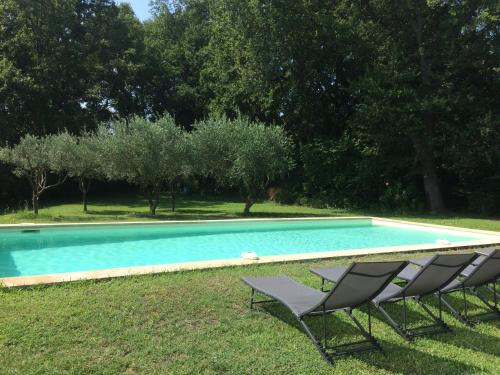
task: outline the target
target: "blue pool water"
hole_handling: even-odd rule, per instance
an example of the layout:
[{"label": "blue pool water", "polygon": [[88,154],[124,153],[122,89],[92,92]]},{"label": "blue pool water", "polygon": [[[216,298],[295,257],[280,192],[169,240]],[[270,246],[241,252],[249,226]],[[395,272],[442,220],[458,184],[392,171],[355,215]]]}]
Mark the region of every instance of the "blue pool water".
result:
[{"label": "blue pool water", "polygon": [[468,234],[430,231],[422,227],[401,228],[382,225],[373,225],[370,219],[345,220],[311,220],[227,222],[149,225],[120,225],[41,228],[35,232],[18,229],[0,229],[0,277],[23,276],[139,266],[210,260],[239,259],[242,252],[256,252],[258,256],[281,255],[389,246],[427,244],[435,244],[439,238],[454,242],[478,239]]}]

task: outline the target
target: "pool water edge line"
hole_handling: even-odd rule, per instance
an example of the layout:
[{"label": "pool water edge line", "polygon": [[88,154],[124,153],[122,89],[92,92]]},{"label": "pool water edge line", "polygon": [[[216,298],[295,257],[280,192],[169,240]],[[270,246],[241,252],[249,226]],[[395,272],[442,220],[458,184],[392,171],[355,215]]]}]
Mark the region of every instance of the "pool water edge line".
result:
[{"label": "pool water edge line", "polygon": [[423,251],[456,250],[474,249],[488,247],[500,248],[500,239],[496,243],[486,240],[475,240],[446,245],[438,245],[434,244],[357,249],[322,252],[261,257],[257,260],[239,259],[216,260],[145,266],[85,271],[43,275],[10,277],[0,278],[0,286],[8,288],[17,287],[25,287],[85,280],[100,280],[126,276],[156,274],[174,272],[221,268],[223,267],[285,262],[296,262],[369,255],[397,253],[409,253]]},{"label": "pool water edge line", "polygon": [[256,218],[213,219],[193,220],[169,220],[147,221],[127,221],[105,222],[86,222],[56,223],[29,223],[7,224],[0,224],[0,230],[5,229],[28,229],[53,228],[55,227],[68,228],[80,226],[86,227],[113,226],[129,226],[140,225],[151,226],[175,224],[204,224],[217,223],[232,222],[236,223],[241,222],[255,222],[278,221],[290,221],[339,220],[363,220],[376,219],[369,216],[357,216],[335,217],[323,216],[321,217],[310,217]]},{"label": "pool water edge line", "polygon": [[204,224],[215,223],[232,222],[236,223],[241,222],[255,222],[278,221],[301,221],[344,220],[371,220],[375,224],[379,222],[386,224],[394,224],[400,226],[416,226],[446,230],[474,233],[495,236],[500,236],[500,232],[442,225],[409,221],[396,219],[391,219],[373,216],[322,216],[316,217],[293,217],[271,218],[246,218],[224,219],[186,220],[170,220],[148,221],[128,221],[106,222],[82,222],[60,223],[29,223],[7,224],[0,224],[0,232],[4,229],[26,229],[59,228],[86,227],[119,226],[126,226],[143,225],[150,226],[176,224]]}]

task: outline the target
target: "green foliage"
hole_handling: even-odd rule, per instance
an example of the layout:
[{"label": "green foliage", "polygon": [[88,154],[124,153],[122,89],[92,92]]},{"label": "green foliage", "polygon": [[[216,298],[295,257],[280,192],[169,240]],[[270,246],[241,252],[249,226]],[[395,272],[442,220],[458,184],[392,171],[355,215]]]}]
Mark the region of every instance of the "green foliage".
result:
[{"label": "green foliage", "polygon": [[71,156],[67,171],[69,176],[77,179],[79,188],[83,196],[83,203],[84,211],[87,212],[87,195],[90,189],[92,180],[98,179],[103,177],[103,169],[104,159],[103,161],[104,150],[102,147],[102,143],[94,133],[86,132],[77,138],[77,141],[73,143],[70,155]]},{"label": "green foliage", "polygon": [[128,5],[117,6],[112,0],[85,1],[81,0],[58,1],[54,0],[28,1],[4,0],[0,6],[0,100],[2,107],[0,114],[0,138],[17,141],[18,134],[29,133],[39,135],[56,132],[64,128],[76,133],[84,127],[93,128],[97,121],[108,119],[117,109],[123,117],[142,109],[132,103],[137,96],[137,73],[142,64],[143,37],[142,26],[136,19]]},{"label": "green foliage", "polygon": [[197,172],[202,175],[213,177],[219,184],[228,185],[231,183],[230,171],[234,163],[235,150],[237,147],[237,131],[231,120],[225,116],[218,117],[212,116],[195,124],[192,139],[196,157]]},{"label": "green foliage", "polygon": [[196,124],[193,134],[193,142],[199,161],[198,165],[202,173],[213,177],[222,185],[238,187],[245,198],[246,203],[244,213],[248,214],[250,208],[256,200],[263,197],[266,187],[275,180],[281,178],[294,166],[291,157],[291,144],[282,127],[276,126],[267,126],[262,123],[254,123],[245,118],[240,116],[233,120],[223,117],[213,117]]},{"label": "green foliage", "polygon": [[7,147],[1,149],[0,156],[3,162],[14,166],[14,173],[19,177],[29,177],[35,172],[50,173],[64,173],[67,169],[69,165],[71,156],[70,156],[75,140],[68,132],[63,132],[57,134],[44,137],[39,137],[31,135],[27,135],[21,138],[20,142],[11,148]]},{"label": "green foliage", "polygon": [[252,121],[283,125],[299,151],[305,147],[325,158],[335,148],[335,172],[328,180],[316,172],[310,160],[303,166],[305,153],[297,153],[293,179],[289,180],[291,195],[337,205],[354,205],[364,195],[365,205],[399,205],[403,196],[407,206],[418,207],[425,203],[434,212],[450,206],[491,213],[500,212],[499,174],[500,154],[498,47],[498,6],[496,1],[383,1],[237,0],[153,0],[153,18],[139,23],[129,5],[106,0],[31,1],[3,0],[0,9],[0,142],[17,142],[22,134],[45,136],[65,128],[75,134],[120,117],[126,122],[137,114],[153,121],[168,111],[185,130],[211,114],[233,118],[243,114]]},{"label": "green foliage", "polygon": [[[387,169],[397,168],[403,173],[420,177],[431,209],[438,210],[443,208],[443,196],[448,201],[467,199],[481,210],[486,204],[494,211],[499,209],[498,190],[494,186],[498,176],[500,140],[498,123],[499,113],[496,98],[500,83],[497,73],[498,49],[493,46],[498,38],[498,19],[494,17],[495,5],[491,2],[428,2],[424,1],[395,3],[373,1],[359,11],[362,21],[357,27],[360,31],[359,35],[370,47],[368,51],[374,58],[366,64],[367,70],[352,86],[352,92],[357,98],[356,110],[350,121],[352,132],[362,143],[376,145]],[[485,203],[477,202],[478,196],[484,196]]]},{"label": "green foliage", "polygon": [[[65,131],[57,134],[41,137],[27,135],[22,138],[19,143],[12,147],[7,147],[0,149],[0,160],[14,167],[13,172],[16,176],[26,178],[30,185],[32,192],[32,197],[33,213],[38,214],[38,201],[41,195],[47,190],[63,183],[67,176],[67,171],[72,161],[71,155],[76,143],[75,138]],[[48,182],[51,173],[58,176],[57,181],[53,183]]]},{"label": "green foliage", "polygon": [[208,88],[200,83],[200,75],[206,61],[205,50],[209,38],[208,27],[209,17],[208,12],[209,2],[196,0],[179,1],[173,2],[162,0],[151,1],[155,16],[144,24],[146,56],[146,64],[142,86],[142,91],[147,99],[147,113],[152,116],[167,112],[172,114],[180,125],[184,127],[189,127],[198,119],[207,115],[207,105],[209,94]]},{"label": "green foliage", "polygon": [[150,204],[151,213],[153,216],[159,203],[160,193],[168,187],[173,195],[177,183],[191,174],[191,159],[188,135],[179,127],[175,123],[174,119],[170,115],[166,115],[153,122],[139,117],[133,117],[130,121],[120,120],[113,122],[107,127],[102,126],[98,133],[102,143],[101,147],[104,152],[104,159],[100,162],[105,165],[103,169],[109,179],[123,179],[134,185],[139,186],[146,195]]},{"label": "green foliage", "polygon": [[302,186],[304,195],[316,205],[323,204],[328,206],[344,208],[361,207],[367,203],[375,200],[384,184],[383,178],[380,174],[380,169],[377,164],[378,158],[374,150],[369,154],[367,150],[364,154],[356,149],[350,140],[345,139],[338,142],[324,142],[317,140],[310,144],[303,145],[300,150],[300,157],[306,182]]},{"label": "green foliage", "polygon": [[100,141],[94,133],[86,132],[77,138],[77,142],[73,143],[73,148],[71,151],[71,160],[67,170],[70,177],[78,178],[95,179],[100,178],[102,174],[101,167],[103,163],[103,152]]}]

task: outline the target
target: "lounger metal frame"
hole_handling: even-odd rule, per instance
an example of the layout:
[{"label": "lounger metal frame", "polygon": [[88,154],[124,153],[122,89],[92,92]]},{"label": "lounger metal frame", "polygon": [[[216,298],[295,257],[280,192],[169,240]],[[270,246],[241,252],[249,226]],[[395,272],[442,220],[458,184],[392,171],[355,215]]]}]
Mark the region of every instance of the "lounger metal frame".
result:
[{"label": "lounger metal frame", "polygon": [[[456,309],[442,296],[442,302],[451,313],[459,320],[471,327],[480,322],[483,321],[491,320],[500,318],[500,311],[498,307],[498,302],[499,294],[497,293],[496,284],[498,280],[498,275],[495,279],[491,280],[492,287],[487,284],[481,285],[483,286],[492,293],[493,300],[493,304],[491,304],[487,297],[482,294],[479,289],[481,286],[471,287],[465,286],[465,283],[462,283],[461,288],[453,289],[445,292],[441,292],[441,294],[448,294],[461,291],[461,298],[463,302],[462,312]],[[484,305],[490,309],[489,311],[472,315],[468,314],[467,291],[479,299]],[[485,262],[489,259],[500,259],[492,255],[487,255]],[[477,267],[481,267],[481,263],[474,266]],[[466,281],[468,276],[466,276],[463,281]]]},{"label": "lounger metal frame", "polygon": [[[299,323],[322,356],[328,363],[333,364],[334,358],[363,351],[376,350],[382,350],[381,346],[372,334],[371,313],[370,303],[367,303],[368,309],[368,325],[366,329],[353,314],[353,309],[326,310],[324,304],[322,311],[310,313],[304,315],[296,318]],[[357,327],[360,332],[366,339],[351,342],[344,344],[333,346],[328,345],[328,333],[327,316],[341,310],[345,312],[350,317]],[[306,317],[318,317],[322,317],[323,337],[320,339],[315,336],[311,329],[305,321]],[[276,299],[256,301],[255,297],[257,293],[264,294],[252,289],[250,308],[253,309],[256,304],[281,303]]]},{"label": "lounger metal frame", "polygon": [[[451,328],[446,324],[442,318],[442,298],[441,293],[438,292],[438,317],[426,306],[422,300],[423,296],[414,296],[408,297],[403,294],[401,298],[396,299],[383,302],[377,305],[375,305],[377,309],[384,317],[391,327],[395,329],[402,337],[408,341],[411,341],[414,337],[432,334],[443,333],[451,331]],[[412,328],[408,328],[408,319],[407,300],[409,299],[415,301],[427,314],[432,320],[434,324],[420,326]],[[396,303],[402,301],[403,301],[403,322],[399,323],[382,307],[382,304]]]},{"label": "lounger metal frame", "polygon": [[[434,333],[439,333],[449,331],[450,329],[442,319],[442,298],[439,292],[437,292],[439,301],[438,315],[437,318],[423,302],[421,297],[407,297],[404,295],[400,298],[383,302],[384,304],[395,303],[403,301],[403,322],[399,323],[380,305],[376,306],[377,310],[381,313],[389,324],[403,337],[409,341],[411,341],[412,337],[417,336]],[[432,318],[435,324],[417,327],[410,330],[407,326],[407,299],[411,299],[418,303],[428,315]],[[326,292],[325,285],[327,280],[322,277],[321,280],[321,290]]]},{"label": "lounger metal frame", "polygon": [[[405,290],[410,286],[412,281],[409,281],[403,288],[401,295],[379,303],[374,303],[377,310],[381,313],[392,328],[407,341],[411,341],[414,337],[433,334],[450,332],[451,328],[445,323],[442,317],[442,311],[443,297],[439,287],[422,295],[410,296],[405,296]],[[420,326],[412,328],[408,328],[408,318],[407,299],[413,300],[423,309],[432,320],[433,324]],[[383,308],[383,304],[395,303],[403,301],[403,322],[398,322]],[[438,316],[435,315],[423,301],[423,298],[434,294],[438,297]],[[440,286],[446,285],[454,279],[467,265],[472,263],[475,257],[458,269],[459,270]],[[456,265],[450,266],[451,265],[431,263],[436,266],[447,268],[453,268],[457,267]],[[433,262],[437,256],[434,256]]]},{"label": "lounger metal frame", "polygon": [[[334,358],[359,352],[374,350],[378,350],[382,351],[382,348],[378,342],[372,334],[372,322],[371,303],[369,299],[366,302],[349,308],[344,308],[331,310],[327,310],[325,304],[322,305],[322,310],[318,311],[313,311],[296,317],[299,323],[322,356],[329,364],[333,364]],[[360,340],[334,346],[329,346],[327,334],[328,328],[326,316],[342,310],[350,317],[357,327],[361,335],[365,337],[365,340]],[[322,340],[317,338],[305,321],[305,317],[318,317],[322,317],[322,321],[323,335]],[[366,329],[353,314],[354,309],[363,305],[367,305],[368,324]],[[376,275],[370,275],[357,272],[355,273],[351,271],[355,264],[352,264],[345,272],[336,284],[340,284],[345,276],[349,273],[371,278],[378,278],[396,273],[394,271]],[[261,304],[281,302],[275,299],[256,301],[256,293],[268,296],[264,293],[252,288],[250,304],[251,309],[257,304]],[[379,289],[376,293],[373,293],[372,298],[379,293],[391,282],[392,278],[389,278]],[[408,263],[402,263],[398,272],[405,268]]]},{"label": "lounger metal frame", "polygon": [[[491,320],[500,318],[500,312],[498,308],[498,295],[496,291],[496,281],[492,282],[493,287],[487,286],[487,289],[491,291],[493,296],[493,306],[485,296],[480,293],[479,288],[462,286],[460,289],[462,292],[463,309],[460,311],[454,308],[449,301],[447,301],[442,295],[442,302],[446,307],[454,316],[465,324],[471,327],[480,322],[483,321]],[[482,303],[488,307],[491,311],[472,315],[468,313],[468,307],[466,295],[467,291],[478,298]],[[458,288],[442,294],[447,294],[457,292]]]}]

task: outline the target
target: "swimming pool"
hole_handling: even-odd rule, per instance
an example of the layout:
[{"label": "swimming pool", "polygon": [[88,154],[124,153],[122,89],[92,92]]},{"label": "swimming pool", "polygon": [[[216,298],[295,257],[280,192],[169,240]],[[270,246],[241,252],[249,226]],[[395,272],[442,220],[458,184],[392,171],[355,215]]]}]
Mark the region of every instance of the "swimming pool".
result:
[{"label": "swimming pool", "polygon": [[50,226],[9,227],[0,229],[0,278],[58,274],[152,266],[235,260],[241,261],[242,253],[253,252],[261,259],[300,256],[312,257],[316,254],[341,252],[374,248],[384,248],[424,246],[438,248],[493,238],[482,233],[374,220],[370,218],[353,219],[263,220],[244,220],[180,223],[101,225]]}]

